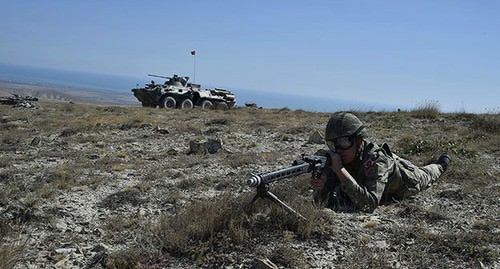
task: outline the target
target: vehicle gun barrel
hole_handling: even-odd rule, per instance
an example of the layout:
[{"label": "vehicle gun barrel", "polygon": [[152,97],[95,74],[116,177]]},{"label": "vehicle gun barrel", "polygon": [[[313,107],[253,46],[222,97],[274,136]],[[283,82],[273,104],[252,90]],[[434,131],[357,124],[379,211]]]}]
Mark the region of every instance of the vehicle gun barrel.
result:
[{"label": "vehicle gun barrel", "polygon": [[161,78],[166,79],[172,79],[169,77],[163,76],[152,74],[148,74],[148,76]]}]

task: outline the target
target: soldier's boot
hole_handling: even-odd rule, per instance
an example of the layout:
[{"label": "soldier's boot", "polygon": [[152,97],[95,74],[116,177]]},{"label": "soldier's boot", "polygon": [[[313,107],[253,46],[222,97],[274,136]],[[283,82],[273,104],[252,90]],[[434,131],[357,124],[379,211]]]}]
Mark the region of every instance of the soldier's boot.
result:
[{"label": "soldier's boot", "polygon": [[443,168],[443,172],[446,171],[451,162],[451,156],[447,153],[443,153],[438,159],[436,162],[436,164],[438,164],[442,166]]}]

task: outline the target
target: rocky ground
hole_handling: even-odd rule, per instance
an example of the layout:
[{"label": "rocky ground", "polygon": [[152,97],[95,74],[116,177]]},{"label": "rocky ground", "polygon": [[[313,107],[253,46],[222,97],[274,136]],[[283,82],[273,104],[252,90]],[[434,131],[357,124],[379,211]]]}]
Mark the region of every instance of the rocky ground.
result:
[{"label": "rocky ground", "polygon": [[251,209],[247,206],[257,190],[246,185],[247,175],[288,166],[302,154],[313,154],[325,148],[317,134],[322,133],[330,114],[303,111],[242,108],[227,110],[172,110],[117,106],[95,105],[40,100],[34,108],[16,108],[0,105],[0,268],[250,268],[255,267],[276,268],[500,268],[500,228],[499,193],[500,187],[499,114],[419,114],[415,112],[354,112],[369,125],[369,137],[376,142],[389,142],[397,154],[419,164],[429,163],[443,151],[452,153],[454,163],[437,184],[414,198],[382,206],[373,213],[340,213],[312,206],[308,174],[270,184],[271,191],[306,217],[305,221],[264,199],[259,199]]}]

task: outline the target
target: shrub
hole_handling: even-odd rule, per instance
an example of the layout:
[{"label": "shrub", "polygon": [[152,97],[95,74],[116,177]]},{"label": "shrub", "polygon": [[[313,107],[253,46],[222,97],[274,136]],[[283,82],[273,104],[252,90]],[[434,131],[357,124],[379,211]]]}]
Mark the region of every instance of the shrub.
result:
[{"label": "shrub", "polygon": [[17,245],[8,244],[4,244],[2,241],[0,244],[0,268],[12,268],[20,258],[21,255],[23,250],[23,246]]},{"label": "shrub", "polygon": [[450,140],[444,137],[439,139],[433,140],[423,139],[411,136],[406,136],[397,142],[397,144],[403,154],[414,155],[428,154],[432,154],[437,152],[444,151],[454,154],[463,156],[469,158],[475,158],[478,154],[476,150],[472,148],[468,145],[467,141],[461,140]]},{"label": "shrub", "polygon": [[122,191],[117,192],[109,195],[102,200],[100,204],[103,208],[104,207],[115,210],[116,209],[127,204],[134,206],[136,206],[143,202],[144,200],[139,189],[135,188],[129,188]]},{"label": "shrub", "polygon": [[410,112],[412,116],[418,118],[422,118],[433,119],[438,117],[440,113],[440,107],[438,101],[434,100],[430,100],[432,101],[427,101],[419,104]]},{"label": "shrub", "polygon": [[105,268],[116,269],[125,269],[148,268],[164,268],[158,262],[161,258],[158,254],[145,249],[135,248],[132,248],[121,251],[118,251],[111,254],[107,259]]},{"label": "shrub", "polygon": [[472,124],[471,124],[474,129],[479,129],[489,133],[496,134],[500,133],[500,114],[496,113],[498,114],[484,114],[478,115],[472,119]]}]

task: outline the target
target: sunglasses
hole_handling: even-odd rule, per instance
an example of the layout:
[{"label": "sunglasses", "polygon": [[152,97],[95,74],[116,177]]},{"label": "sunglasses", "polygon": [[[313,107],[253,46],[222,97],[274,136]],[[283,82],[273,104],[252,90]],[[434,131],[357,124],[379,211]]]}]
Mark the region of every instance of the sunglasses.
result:
[{"label": "sunglasses", "polygon": [[355,137],[353,136],[344,136],[342,137],[336,138],[334,139],[326,140],[326,143],[330,150],[335,151],[335,149],[341,150],[345,150],[350,148],[354,145],[355,139]]}]

